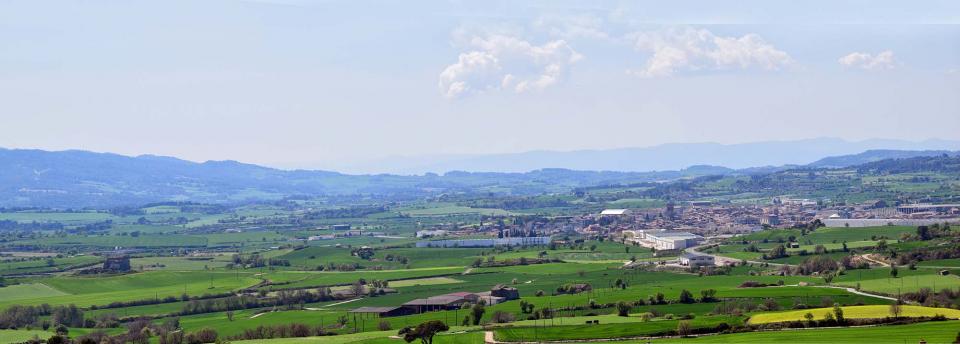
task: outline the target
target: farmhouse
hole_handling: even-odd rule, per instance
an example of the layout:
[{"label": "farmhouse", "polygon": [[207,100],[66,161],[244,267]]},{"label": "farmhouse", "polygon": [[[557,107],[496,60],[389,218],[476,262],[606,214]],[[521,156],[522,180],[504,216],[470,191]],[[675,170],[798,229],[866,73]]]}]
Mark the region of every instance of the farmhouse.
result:
[{"label": "farmhouse", "polygon": [[498,284],[492,288],[489,295],[496,297],[501,297],[507,300],[513,300],[521,298],[518,291],[517,288],[510,287],[502,284]]},{"label": "farmhouse", "polygon": [[131,270],[130,260],[129,256],[125,255],[120,255],[122,256],[107,257],[103,264],[103,271],[108,272],[126,272]]},{"label": "farmhouse", "polygon": [[461,292],[453,293],[430,297],[423,299],[415,299],[403,304],[402,307],[408,308],[416,313],[420,313],[429,311],[444,310],[450,310],[459,309],[464,303],[471,302],[476,302],[479,300],[479,296],[473,293]]}]

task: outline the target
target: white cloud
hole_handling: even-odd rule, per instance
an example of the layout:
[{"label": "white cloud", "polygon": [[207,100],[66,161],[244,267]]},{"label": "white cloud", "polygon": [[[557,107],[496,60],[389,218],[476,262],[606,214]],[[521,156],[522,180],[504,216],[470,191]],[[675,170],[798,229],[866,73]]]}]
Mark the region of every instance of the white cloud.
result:
[{"label": "white cloud", "polygon": [[505,34],[494,34],[482,37],[473,37],[467,44],[471,50],[460,54],[457,62],[447,66],[439,75],[439,89],[445,97],[451,98],[475,92],[483,92],[489,90],[507,90],[519,93],[544,89],[559,82],[570,66],[580,60],[582,56],[574,50],[563,40],[554,40],[541,45],[535,45],[525,40]]},{"label": "white cloud", "polygon": [[673,75],[679,72],[689,71],[743,69],[758,68],[766,70],[777,70],[792,63],[791,57],[785,52],[778,49],[755,34],[747,34],[740,37],[728,37],[718,36],[705,29],[684,28],[634,33],[628,36],[635,50],[652,54],[641,69],[627,71],[632,74],[643,77],[664,77]]},{"label": "white cloud", "polygon": [[858,52],[853,52],[838,59],[838,62],[842,65],[849,67],[861,68],[867,70],[892,69],[897,66],[897,62],[892,51],[887,50],[877,54],[875,56],[868,53]]}]

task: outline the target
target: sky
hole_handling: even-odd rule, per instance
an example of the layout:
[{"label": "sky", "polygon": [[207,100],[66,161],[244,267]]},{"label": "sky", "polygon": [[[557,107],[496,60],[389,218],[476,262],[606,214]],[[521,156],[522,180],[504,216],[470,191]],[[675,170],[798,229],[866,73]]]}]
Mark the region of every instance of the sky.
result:
[{"label": "sky", "polygon": [[286,168],[336,169],[353,164],[407,156],[641,147],[680,142],[737,143],[829,137],[851,139],[960,139],[960,2],[954,1],[411,1],[211,0],[115,1],[0,0],[0,148],[77,149],[133,155],[168,155],[196,161],[229,159]]}]

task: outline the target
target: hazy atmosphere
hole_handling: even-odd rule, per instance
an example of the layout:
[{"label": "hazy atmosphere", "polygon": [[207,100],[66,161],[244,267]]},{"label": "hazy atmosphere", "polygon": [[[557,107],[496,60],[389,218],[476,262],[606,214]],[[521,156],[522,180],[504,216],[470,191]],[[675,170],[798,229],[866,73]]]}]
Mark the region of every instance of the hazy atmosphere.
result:
[{"label": "hazy atmosphere", "polygon": [[322,169],[352,172],[423,172],[416,168],[393,168],[387,162],[427,156],[581,150],[655,146],[663,143],[712,142],[725,144],[834,137],[847,140],[894,139],[918,142],[930,139],[960,140],[960,4],[954,1],[919,1],[906,8],[896,1],[805,1],[770,5],[764,1],[655,2],[581,1],[430,1],[416,2],[374,1],[137,1],[2,1],[0,9],[0,148],[80,149],[134,155],[168,155],[195,161],[230,159],[276,167]]}]

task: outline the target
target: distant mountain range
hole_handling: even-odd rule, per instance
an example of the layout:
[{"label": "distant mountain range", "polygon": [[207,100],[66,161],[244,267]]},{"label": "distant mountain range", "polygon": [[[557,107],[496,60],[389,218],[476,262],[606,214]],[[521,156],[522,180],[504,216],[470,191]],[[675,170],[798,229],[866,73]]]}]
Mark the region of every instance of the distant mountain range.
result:
[{"label": "distant mountain range", "polygon": [[878,139],[859,141],[851,141],[835,138],[818,138],[812,139],[785,141],[770,141],[738,144],[698,143],[670,143],[651,147],[569,151],[535,151],[507,154],[473,155],[449,155],[414,157],[401,157],[379,160],[364,164],[342,165],[330,165],[334,169],[351,173],[374,173],[419,174],[429,172],[442,173],[446,171],[458,171],[523,172],[544,168],[562,168],[576,170],[622,171],[653,171],[678,170],[695,165],[709,165],[740,169],[762,166],[807,165],[825,157],[855,154],[871,150],[901,150],[912,151],[935,150],[960,150],[960,141],[940,140],[911,141]]},{"label": "distant mountain range", "polygon": [[896,150],[870,150],[858,154],[829,157],[824,158],[807,165],[809,167],[835,168],[839,168],[864,164],[889,159],[902,159],[916,157],[926,157],[944,155],[956,156],[958,152],[946,150],[926,150],[918,151]]},{"label": "distant mountain range", "polygon": [[[232,161],[212,161],[197,163],[170,157],[147,155],[132,157],[114,154],[82,151],[0,150],[0,207],[53,207],[66,208],[123,206],[162,201],[188,201],[218,203],[232,203],[256,200],[268,200],[301,195],[314,196],[355,197],[374,194],[386,199],[406,199],[450,193],[485,193],[538,194],[548,192],[565,192],[575,187],[662,181],[708,175],[749,174],[770,173],[798,167],[844,167],[891,158],[901,158],[947,154],[958,155],[956,151],[936,150],[872,150],[856,154],[816,159],[811,164],[737,168],[701,164],[673,170],[638,172],[623,172],[548,168],[522,172],[472,172],[454,171],[443,174],[405,175],[349,175],[336,172],[303,170],[283,170]],[[750,146],[733,149],[742,152],[760,149]],[[703,151],[690,151],[695,156],[707,157]],[[741,164],[751,159],[741,158],[735,164]],[[704,160],[717,161],[714,156]],[[688,154],[677,150],[676,154]],[[717,151],[721,155],[730,153]]]}]

